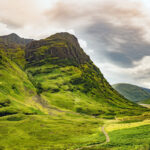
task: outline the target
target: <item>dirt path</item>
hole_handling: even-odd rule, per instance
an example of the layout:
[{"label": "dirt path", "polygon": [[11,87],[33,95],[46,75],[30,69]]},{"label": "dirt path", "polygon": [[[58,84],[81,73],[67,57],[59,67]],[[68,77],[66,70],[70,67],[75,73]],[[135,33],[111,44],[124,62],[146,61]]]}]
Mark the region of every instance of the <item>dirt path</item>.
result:
[{"label": "dirt path", "polygon": [[92,148],[94,146],[99,146],[107,143],[110,142],[110,138],[107,132],[105,130],[103,125],[101,128],[101,130],[105,136],[106,137],[106,141],[102,143],[98,144],[95,144],[87,146],[81,148],[75,149],[77,150],[81,150],[85,148]]},{"label": "dirt path", "polygon": [[[110,139],[108,134],[105,130],[103,125],[101,128],[101,129],[104,134],[106,138],[105,144],[111,141],[110,140]],[[104,144],[104,143],[103,142],[103,144]]]}]

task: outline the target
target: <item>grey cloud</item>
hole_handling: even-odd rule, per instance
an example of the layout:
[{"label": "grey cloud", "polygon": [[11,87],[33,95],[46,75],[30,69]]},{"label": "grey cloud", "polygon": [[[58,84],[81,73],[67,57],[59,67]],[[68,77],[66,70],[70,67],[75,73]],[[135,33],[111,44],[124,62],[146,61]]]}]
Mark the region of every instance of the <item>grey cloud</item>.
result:
[{"label": "grey cloud", "polygon": [[[105,58],[120,66],[125,67],[132,67],[134,66],[133,62],[141,59],[145,56],[150,56],[150,43],[146,41],[143,37],[143,33],[140,28],[136,28],[131,26],[121,26],[119,27],[112,24],[104,20],[101,20],[101,21],[91,25],[83,29],[82,32],[83,38],[88,39],[90,46],[94,45],[95,53],[96,57],[101,55],[105,56]],[[119,39],[118,41],[114,39]],[[122,42],[119,41],[124,41]],[[98,57],[97,60],[98,62]]]},{"label": "grey cloud", "polygon": [[113,63],[121,66],[122,67],[131,67],[132,64],[133,66],[132,61],[130,58],[119,52],[110,52],[107,54],[108,58],[110,58],[113,62]]},{"label": "grey cloud", "polygon": [[138,73],[140,73],[134,77],[139,80],[143,80],[150,79],[150,69],[146,69],[148,70],[142,71],[142,75],[139,71]]},{"label": "grey cloud", "polygon": [[10,20],[6,18],[2,18],[0,19],[0,23],[1,23],[5,24],[8,28],[17,29],[15,28],[20,28],[24,26],[22,23],[16,22],[12,20]]}]

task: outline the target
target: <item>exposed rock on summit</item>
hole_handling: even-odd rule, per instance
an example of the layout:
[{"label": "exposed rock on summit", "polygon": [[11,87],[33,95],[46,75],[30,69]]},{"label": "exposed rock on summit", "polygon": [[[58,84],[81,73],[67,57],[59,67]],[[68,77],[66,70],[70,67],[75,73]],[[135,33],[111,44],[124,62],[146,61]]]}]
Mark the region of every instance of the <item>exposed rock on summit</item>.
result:
[{"label": "exposed rock on summit", "polygon": [[32,42],[27,45],[26,50],[26,58],[30,63],[34,61],[35,60],[40,60],[47,57],[55,57],[61,59],[68,59],[77,63],[81,64],[86,62],[90,62],[90,60],[89,56],[85,54],[83,50],[80,46],[76,37],[68,33],[57,33],[43,40],[35,41]]}]

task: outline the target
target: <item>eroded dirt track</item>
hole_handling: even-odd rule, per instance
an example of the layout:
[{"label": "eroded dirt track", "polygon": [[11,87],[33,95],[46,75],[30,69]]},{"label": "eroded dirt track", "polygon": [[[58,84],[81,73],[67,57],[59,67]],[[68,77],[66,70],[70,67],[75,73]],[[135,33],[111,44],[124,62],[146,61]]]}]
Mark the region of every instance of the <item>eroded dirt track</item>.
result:
[{"label": "eroded dirt track", "polygon": [[108,134],[105,130],[104,125],[103,127],[102,125],[101,130],[105,136],[106,138],[105,142],[99,144],[95,144],[83,147],[82,147],[75,150],[82,150],[86,148],[92,148],[93,147],[102,145],[107,143],[110,142],[110,138]]}]

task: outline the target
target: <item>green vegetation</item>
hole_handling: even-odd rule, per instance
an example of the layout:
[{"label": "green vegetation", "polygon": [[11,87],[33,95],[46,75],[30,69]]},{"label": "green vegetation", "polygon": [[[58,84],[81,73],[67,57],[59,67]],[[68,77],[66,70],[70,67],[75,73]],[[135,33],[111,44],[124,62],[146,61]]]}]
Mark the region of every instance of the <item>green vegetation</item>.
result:
[{"label": "green vegetation", "polygon": [[37,93],[41,95],[46,99],[49,104],[60,108],[65,110],[69,110],[80,113],[107,118],[112,118],[115,116],[140,114],[147,109],[140,106],[127,100],[112,88],[103,76],[100,71],[83,51],[80,47],[75,37],[69,34],[65,33],[60,34],[56,34],[44,40],[36,41],[33,42],[33,45],[37,45],[36,47],[31,44],[26,50],[26,56],[27,62],[26,67],[26,71],[30,80],[37,89]]},{"label": "green vegetation", "polygon": [[63,116],[42,116],[38,115],[34,116],[14,115],[8,117],[4,117],[0,119],[0,147],[1,149],[10,150],[26,150],[30,149],[35,150],[49,149],[50,150],[59,149],[57,150],[73,149],[71,150],[90,144],[103,142],[104,138],[103,134],[99,131],[99,127],[102,123],[100,120],[85,116],[71,114],[67,114]]},{"label": "green vegetation", "polygon": [[[140,109],[143,110],[139,106],[128,101],[119,95],[114,91],[112,89],[103,77],[98,71],[93,69],[93,64],[85,64],[78,67],[72,65],[68,66],[59,63],[57,64],[55,59],[52,60],[55,61],[55,65],[51,64],[51,61],[46,61],[49,62],[40,66],[39,65],[32,67],[28,67],[26,71],[27,71],[31,80],[34,80],[34,84],[37,88],[37,92],[44,96],[48,101],[50,105],[54,105],[60,108],[65,109],[69,109],[81,113],[85,113],[90,115],[99,116],[110,116],[124,114],[129,114],[134,115],[134,113],[140,113]],[[136,111],[128,110],[135,107]]]},{"label": "green vegetation", "polygon": [[150,146],[150,138],[149,134],[150,126],[150,119],[149,121],[150,114],[148,113],[147,113],[140,116],[131,117],[115,118],[118,120],[103,120],[105,123],[105,129],[111,141],[99,144],[94,144],[90,146],[92,147],[85,147],[81,150],[129,150],[127,149],[136,150],[149,150]]},{"label": "green vegetation", "polygon": [[143,87],[137,87],[139,86],[129,84],[121,83],[119,84],[112,85],[114,86],[112,87],[116,90],[122,95],[128,99],[134,102],[137,102],[150,98],[150,91],[147,89],[141,88]]},{"label": "green vegetation", "polygon": [[146,99],[146,100],[141,101],[138,103],[145,104],[150,104],[150,99]]},{"label": "green vegetation", "polygon": [[143,126],[142,126],[126,129],[114,131],[109,134],[111,138],[111,142],[106,146],[107,148],[116,147],[113,149],[123,150],[130,149],[135,150],[139,149],[148,150],[150,148],[149,145],[150,138],[149,134],[147,134],[150,130],[150,125],[145,125]]},{"label": "green vegetation", "polygon": [[[91,149],[95,148],[102,149],[120,149],[131,148],[135,149],[143,146],[147,146],[149,138],[145,133],[149,124],[149,109],[145,108],[127,100],[111,87],[102,74],[80,47],[75,37],[67,33],[62,33],[60,34],[56,34],[46,39],[38,41],[34,41],[25,46],[26,40],[20,39],[14,41],[16,35],[11,35],[11,37],[0,38],[0,150],[75,150],[79,148],[87,149],[87,145]],[[106,143],[104,132],[100,128],[104,126],[111,139],[110,143]],[[142,135],[144,144],[140,146],[140,141],[138,135]],[[135,142],[131,137],[131,132],[137,139]],[[120,144],[118,140],[121,136]],[[9,46],[13,43],[15,46]],[[3,45],[7,42],[6,47]],[[135,132],[137,128],[139,132]],[[144,128],[143,133],[141,128]]]},{"label": "green vegetation", "polygon": [[90,148],[86,148],[83,150],[130,150],[149,150],[150,146],[150,137],[148,133],[150,130],[150,125],[145,125],[141,126],[132,128],[125,129],[112,131],[113,132],[109,132],[110,140],[110,142],[109,143],[102,146],[94,146]]},{"label": "green vegetation", "polygon": [[[1,53],[0,54],[0,58],[1,56],[0,63],[0,116],[2,116],[19,113],[32,114],[36,113],[39,108],[35,106],[34,105],[33,99],[32,97],[36,95],[36,89],[28,79],[28,78],[25,72],[20,69],[15,63],[10,60],[11,59],[6,58],[5,54]],[[28,102],[31,101],[31,103]]]}]

